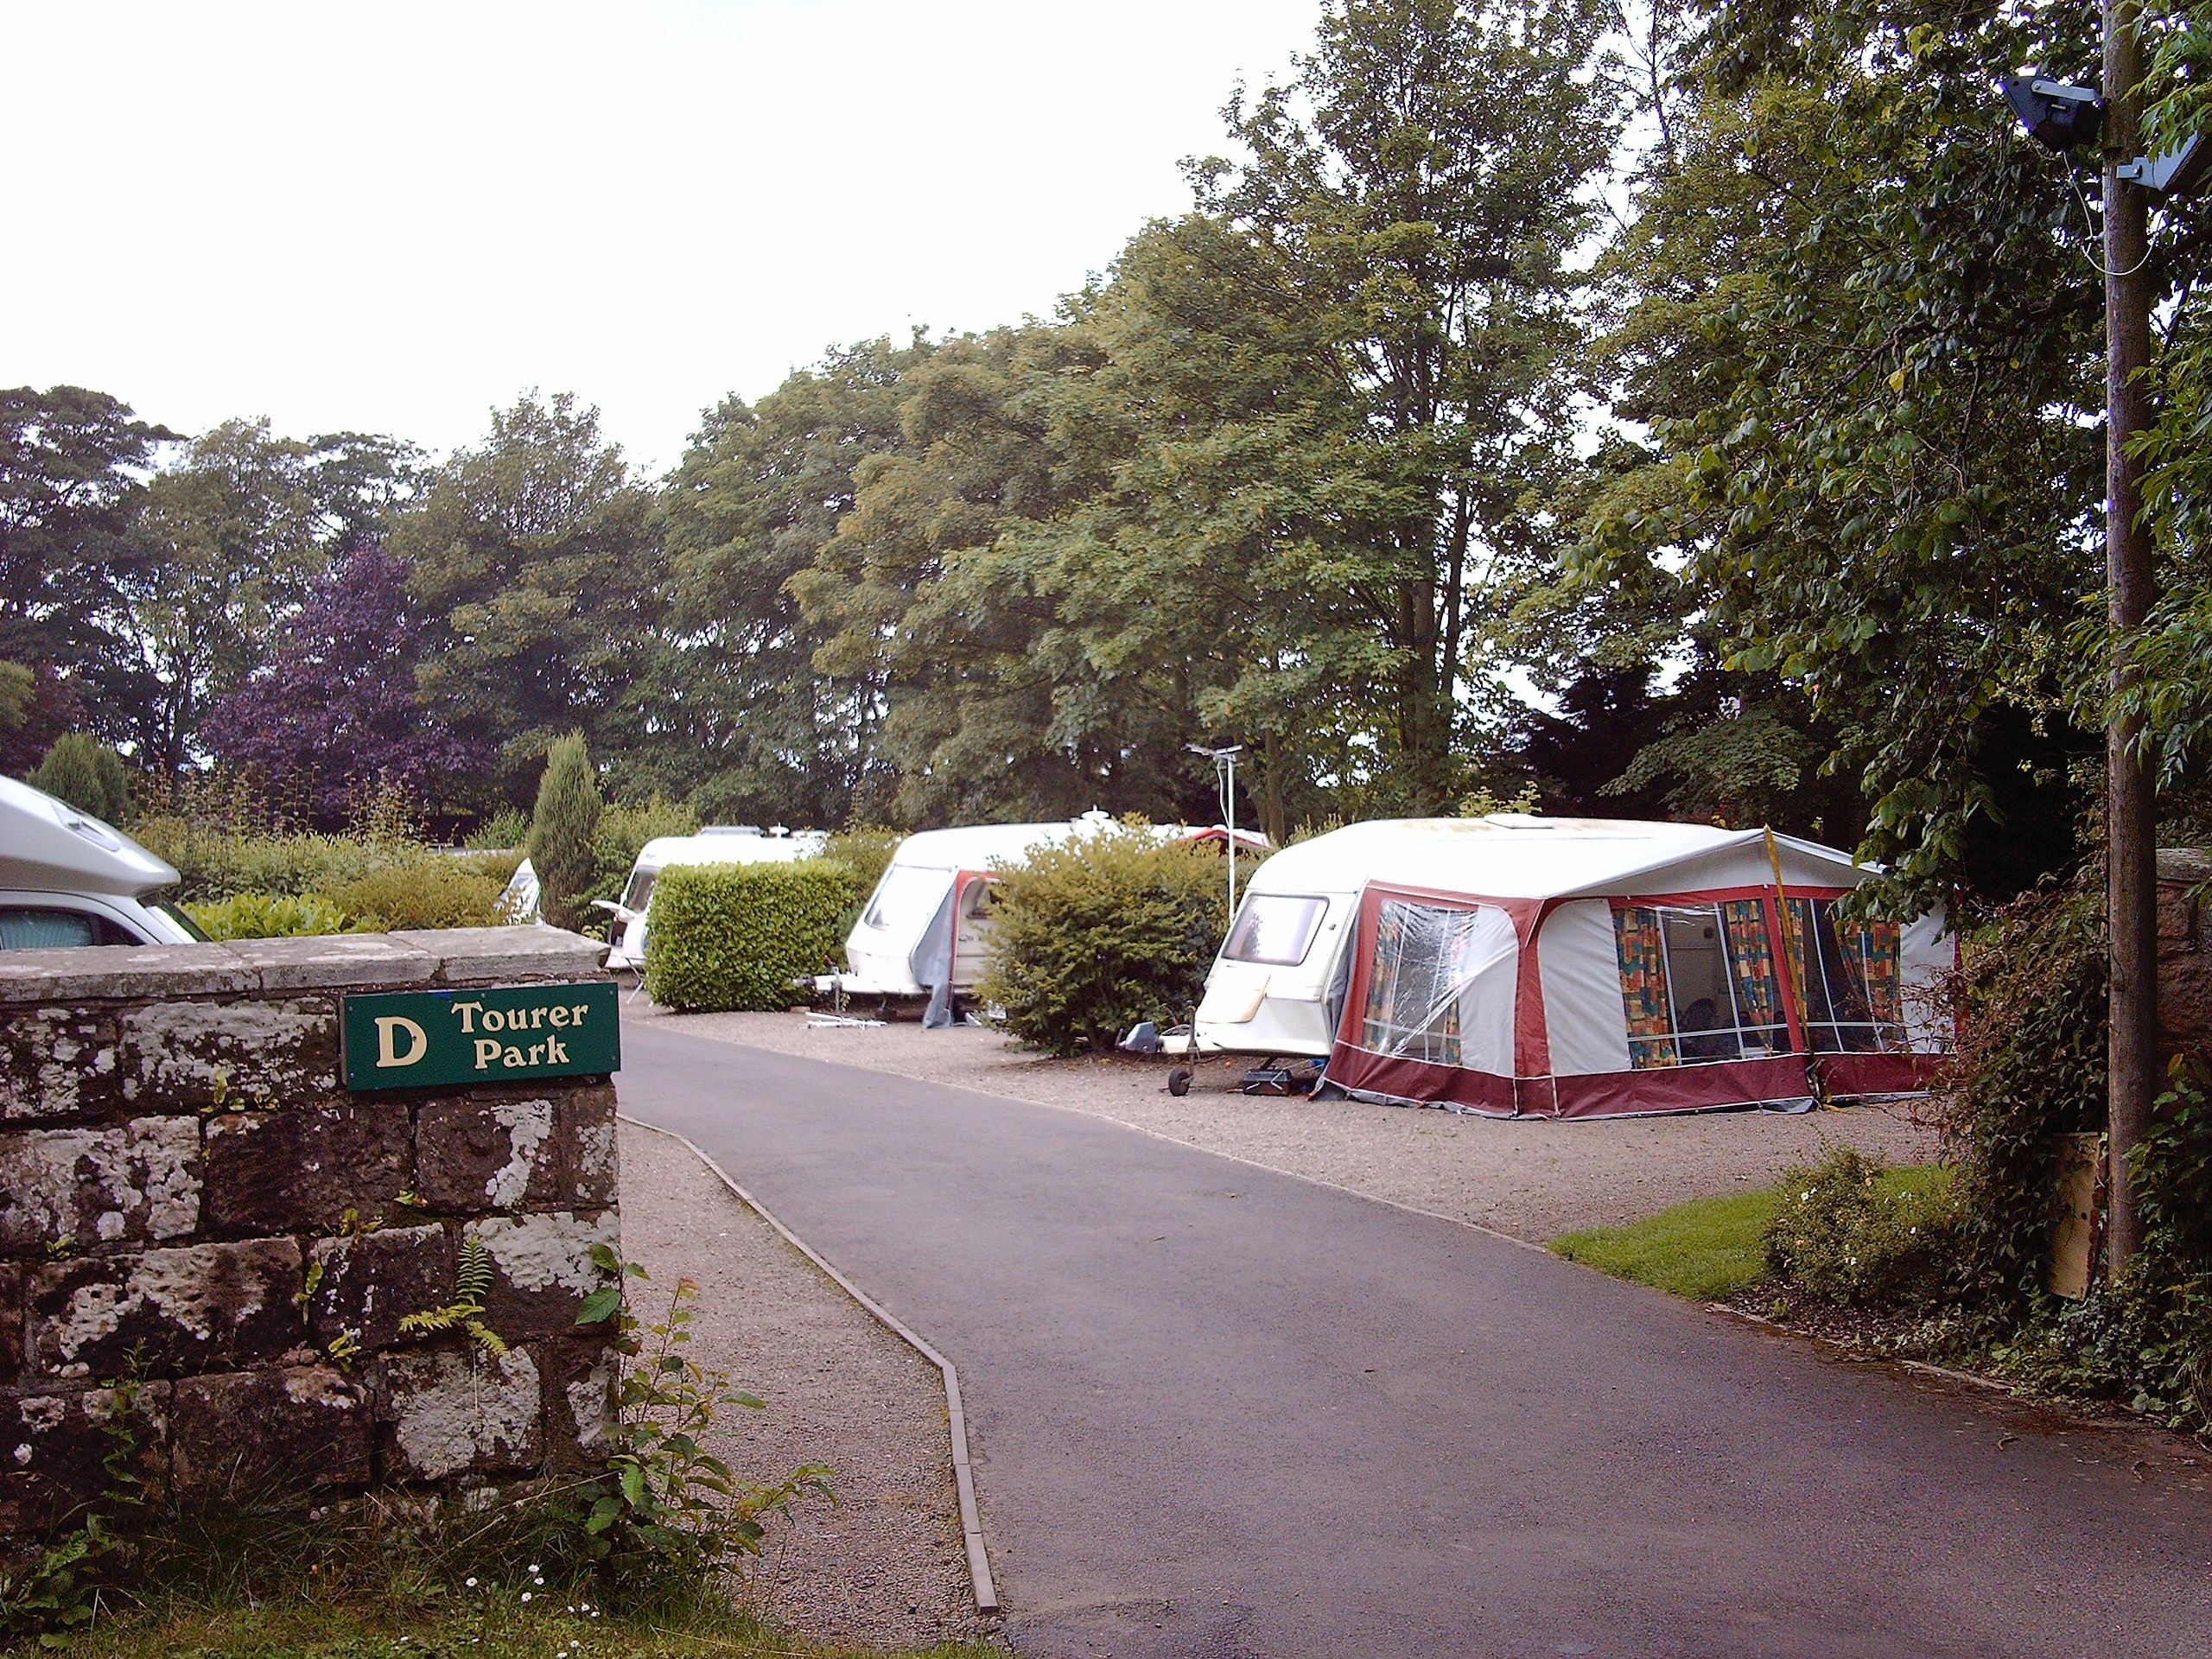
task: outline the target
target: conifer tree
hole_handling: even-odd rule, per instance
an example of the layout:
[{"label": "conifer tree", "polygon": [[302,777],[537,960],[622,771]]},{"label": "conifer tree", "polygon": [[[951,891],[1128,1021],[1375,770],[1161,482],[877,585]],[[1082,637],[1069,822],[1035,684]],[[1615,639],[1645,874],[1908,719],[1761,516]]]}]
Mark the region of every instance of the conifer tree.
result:
[{"label": "conifer tree", "polygon": [[100,820],[117,824],[128,820],[131,804],[127,770],[121,757],[87,734],[73,730],[58,738],[29,779],[32,785]]},{"label": "conifer tree", "polygon": [[540,910],[545,920],[555,926],[576,929],[583,919],[582,898],[597,874],[594,841],[603,806],[583,735],[579,730],[556,741],[549,751],[528,837],[527,852],[540,885]]}]

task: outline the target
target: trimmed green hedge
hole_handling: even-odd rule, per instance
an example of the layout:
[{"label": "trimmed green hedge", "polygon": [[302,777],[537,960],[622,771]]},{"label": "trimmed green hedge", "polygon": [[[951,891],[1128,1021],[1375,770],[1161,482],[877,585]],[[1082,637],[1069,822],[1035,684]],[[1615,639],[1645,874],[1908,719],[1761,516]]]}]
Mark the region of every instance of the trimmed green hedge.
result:
[{"label": "trimmed green hedge", "polygon": [[676,866],[660,874],[652,899],[645,976],[646,994],[657,1003],[683,1011],[783,1010],[801,998],[794,982],[827,970],[836,961],[842,944],[838,920],[861,894],[857,875],[844,863],[820,857],[774,864]]}]

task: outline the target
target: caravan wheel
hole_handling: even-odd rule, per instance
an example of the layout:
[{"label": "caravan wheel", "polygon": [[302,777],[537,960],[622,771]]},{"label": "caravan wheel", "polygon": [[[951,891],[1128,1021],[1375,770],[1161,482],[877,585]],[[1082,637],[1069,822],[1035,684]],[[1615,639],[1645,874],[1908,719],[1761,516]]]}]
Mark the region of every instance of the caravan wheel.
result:
[{"label": "caravan wheel", "polygon": [[1188,1094],[1193,1076],[1192,1069],[1179,1065],[1171,1069],[1167,1074],[1166,1082],[1167,1090],[1171,1096],[1180,1097]]}]

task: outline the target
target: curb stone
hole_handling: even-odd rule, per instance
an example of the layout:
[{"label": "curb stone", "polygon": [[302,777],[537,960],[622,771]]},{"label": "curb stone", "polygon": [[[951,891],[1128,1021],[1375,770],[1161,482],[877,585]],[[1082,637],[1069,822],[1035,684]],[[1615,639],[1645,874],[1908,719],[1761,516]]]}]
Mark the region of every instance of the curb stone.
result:
[{"label": "curb stone", "polygon": [[993,1617],[1003,1612],[989,1565],[974,1485],[965,1419],[956,1367],[923,1338],[875,1301],[772,1213],[693,1141],[677,1133],[619,1112],[619,1122],[672,1140],[690,1151],[727,1189],[849,1296],[875,1320],[912,1349],[940,1372],[946,1398],[952,1460],[963,1534],[976,1610],[980,1616]]}]

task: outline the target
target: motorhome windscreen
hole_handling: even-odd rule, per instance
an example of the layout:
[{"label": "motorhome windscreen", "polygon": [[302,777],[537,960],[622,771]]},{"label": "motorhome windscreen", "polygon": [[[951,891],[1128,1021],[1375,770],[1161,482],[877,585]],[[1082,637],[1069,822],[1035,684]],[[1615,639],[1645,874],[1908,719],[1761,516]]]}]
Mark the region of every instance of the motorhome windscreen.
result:
[{"label": "motorhome windscreen", "polygon": [[1640,1068],[1761,1058],[1789,1050],[1789,1042],[1763,903],[1749,899],[1691,906],[1617,905],[1614,913],[1619,970],[1632,1065]]},{"label": "motorhome windscreen", "polygon": [[1276,965],[1297,965],[1305,960],[1327,908],[1326,899],[1316,896],[1249,893],[1222,953],[1229,960]]},{"label": "motorhome windscreen", "polygon": [[864,925],[905,938],[917,937],[935,916],[955,878],[951,870],[893,865],[886,871],[862,918]]}]

